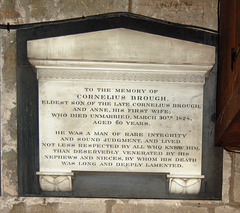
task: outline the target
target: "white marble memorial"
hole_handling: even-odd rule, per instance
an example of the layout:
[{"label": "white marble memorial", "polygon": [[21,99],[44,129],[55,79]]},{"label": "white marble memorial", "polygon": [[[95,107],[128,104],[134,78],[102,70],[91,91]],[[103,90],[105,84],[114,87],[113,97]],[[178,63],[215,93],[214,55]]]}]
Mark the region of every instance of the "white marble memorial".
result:
[{"label": "white marble memorial", "polygon": [[39,141],[40,171],[37,173],[40,177],[41,188],[46,191],[72,191],[71,179],[75,171],[130,172],[155,173],[163,173],[168,175],[170,193],[189,194],[196,194],[200,191],[201,181],[204,177],[201,173],[202,140],[203,90],[206,75],[210,72],[215,60],[215,48],[210,46],[121,28],[95,32],[29,41],[28,46],[28,58],[36,70],[39,84]]}]

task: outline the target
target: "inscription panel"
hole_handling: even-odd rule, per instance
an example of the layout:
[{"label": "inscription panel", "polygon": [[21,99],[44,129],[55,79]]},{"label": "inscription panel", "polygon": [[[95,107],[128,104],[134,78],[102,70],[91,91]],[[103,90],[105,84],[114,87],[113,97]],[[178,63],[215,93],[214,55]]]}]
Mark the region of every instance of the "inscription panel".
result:
[{"label": "inscription panel", "polygon": [[115,81],[53,80],[39,80],[39,107],[40,137],[40,172],[99,171],[138,172],[145,172],[200,175],[201,171],[202,118],[203,84],[187,83],[149,82]]}]

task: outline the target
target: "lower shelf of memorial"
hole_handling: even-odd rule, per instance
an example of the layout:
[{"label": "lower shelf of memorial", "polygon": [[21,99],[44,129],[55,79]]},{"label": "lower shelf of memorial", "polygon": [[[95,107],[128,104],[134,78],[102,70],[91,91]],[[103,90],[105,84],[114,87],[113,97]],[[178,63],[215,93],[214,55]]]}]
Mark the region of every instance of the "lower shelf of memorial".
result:
[{"label": "lower shelf of memorial", "polygon": [[[50,191],[63,192],[72,191],[72,180],[74,176],[74,172],[38,172],[36,173],[39,177],[40,186],[43,191]],[[202,175],[176,175],[168,174],[167,176],[169,187],[169,193],[178,194],[197,194],[200,192],[201,184],[201,180],[205,177]]]}]

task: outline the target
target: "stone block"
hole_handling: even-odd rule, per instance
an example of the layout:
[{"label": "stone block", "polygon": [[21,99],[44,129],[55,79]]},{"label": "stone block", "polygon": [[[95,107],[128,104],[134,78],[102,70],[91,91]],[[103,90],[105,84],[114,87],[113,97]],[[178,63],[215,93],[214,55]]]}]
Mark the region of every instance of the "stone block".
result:
[{"label": "stone block", "polygon": [[96,0],[85,0],[81,1],[77,0],[45,0],[41,1],[37,0],[19,0],[15,1],[3,0],[0,3],[0,17],[1,23],[7,24],[8,22],[12,24],[15,23],[26,23],[46,21],[51,21],[82,17],[83,16],[97,15],[98,14],[116,12],[127,12],[129,8],[128,0],[123,0],[119,1],[115,0],[111,1],[105,0],[94,1]]},{"label": "stone block", "polygon": [[140,14],[151,17],[168,21],[173,22],[190,25],[194,25],[202,27],[210,28],[216,30],[218,25],[217,14],[217,0],[211,0],[211,2],[207,0],[197,1],[199,0],[182,0],[178,1],[174,0],[163,0],[159,1],[153,0],[132,0],[132,12],[135,13]]},{"label": "stone block", "polygon": [[215,208],[215,213],[240,213],[240,208],[238,208],[227,206],[220,206]]},{"label": "stone block", "polygon": [[9,213],[10,209],[9,211],[9,208],[5,207],[1,207],[0,210],[1,213]]},{"label": "stone block", "polygon": [[8,212],[11,213],[106,213],[106,207],[104,202],[100,202],[91,200],[79,200],[77,203],[76,200],[70,201],[70,199],[68,203],[64,202],[62,203],[59,201],[52,203],[48,203],[48,201],[41,203],[43,204],[28,205],[24,203],[20,203],[13,206],[13,208]]},{"label": "stone block", "polygon": [[17,120],[16,97],[16,41],[15,32],[8,33],[5,31],[1,31],[2,35],[2,52],[3,56],[2,67],[2,81],[1,110],[1,119],[2,133],[1,137],[2,147],[2,180],[3,196],[12,196],[17,195],[17,151]]},{"label": "stone block", "polygon": [[126,12],[128,9],[128,1],[126,0],[119,1],[113,0],[115,1],[103,0],[98,1],[92,0],[85,0],[81,1],[75,0],[61,0],[59,1],[60,11],[64,13],[69,12],[74,14],[85,15],[85,16],[89,15],[93,15],[103,13],[115,12],[124,11]]},{"label": "stone block", "polygon": [[[5,88],[6,86],[6,92],[14,92],[15,96],[16,91],[12,91],[15,90],[16,90],[16,34],[13,30],[9,33],[8,34],[6,30],[1,30],[2,40],[2,53],[3,57],[2,68],[2,84]],[[10,101],[12,100],[7,99]]]},{"label": "stone block", "polygon": [[18,22],[17,21],[20,17],[21,16],[20,12],[16,10],[16,6],[15,1],[3,0],[1,1],[0,2],[0,16],[1,24],[3,23],[12,22],[10,23],[14,22]]},{"label": "stone block", "polygon": [[235,154],[234,157],[234,170],[235,174],[239,174],[240,176],[240,154]]},{"label": "stone block", "polygon": [[231,177],[232,163],[231,157],[229,153],[230,152],[225,151],[224,150],[223,159],[223,171],[222,192],[222,201],[223,203],[227,203],[229,202],[229,198],[230,182]]},{"label": "stone block", "polygon": [[106,13],[117,12],[128,12],[128,0],[123,0],[119,1],[115,0],[114,1],[102,0],[97,1],[91,0],[85,0],[81,1],[77,0],[60,0],[50,1],[44,2],[36,0],[30,0],[29,10],[30,14],[30,21],[40,21],[47,20],[45,21],[54,20],[67,19],[100,14]]},{"label": "stone block", "polygon": [[32,205],[28,206],[24,203],[21,203],[13,205],[13,208],[8,212],[11,213],[57,213],[58,211],[58,204],[54,204],[42,205]]},{"label": "stone block", "polygon": [[104,202],[100,202],[92,200],[88,200],[88,201],[72,203],[64,203],[60,205],[57,212],[60,213],[96,213],[106,213],[106,207]]},{"label": "stone block", "polygon": [[16,151],[12,150],[7,152],[3,151],[2,154],[3,161],[2,172],[2,176],[3,182],[2,180],[2,185],[4,189],[3,194],[3,196],[16,196],[17,194],[17,168],[16,170],[17,164],[17,155]]},{"label": "stone block", "polygon": [[232,195],[234,203],[235,202],[239,202],[240,204],[240,174],[238,175],[234,175],[233,180]]},{"label": "stone block", "polygon": [[167,206],[161,205],[157,205],[159,204],[153,205],[145,205],[141,204],[139,205],[135,203],[136,204],[123,204],[117,203],[119,204],[114,205],[112,209],[112,213],[164,213],[168,212],[175,213],[189,213],[193,212],[196,213],[208,213],[208,209],[205,207],[182,206],[174,205],[165,205]]}]

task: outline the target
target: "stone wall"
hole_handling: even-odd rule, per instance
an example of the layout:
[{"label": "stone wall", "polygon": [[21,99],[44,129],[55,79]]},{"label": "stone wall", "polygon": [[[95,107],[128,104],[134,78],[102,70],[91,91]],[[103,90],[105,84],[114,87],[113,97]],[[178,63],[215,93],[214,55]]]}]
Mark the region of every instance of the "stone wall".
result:
[{"label": "stone wall", "polygon": [[[66,198],[25,198],[17,196],[17,128],[16,87],[16,33],[12,29],[9,34],[6,30],[0,30],[1,70],[2,70],[1,81],[2,92],[1,97],[1,125],[2,159],[1,164],[2,173],[1,180],[2,182],[0,204],[0,212],[7,213],[20,213],[24,212],[31,213],[37,212],[52,213],[70,212],[87,213],[138,213],[183,212],[215,213],[240,212],[240,156],[236,154],[224,152],[223,179],[223,197],[222,201],[192,201],[170,200],[145,200],[123,199],[88,199]],[[0,24],[19,24],[59,20],[112,12],[131,12],[151,17],[179,23],[199,26],[217,30],[217,0],[117,0],[29,0],[0,0]]]}]

